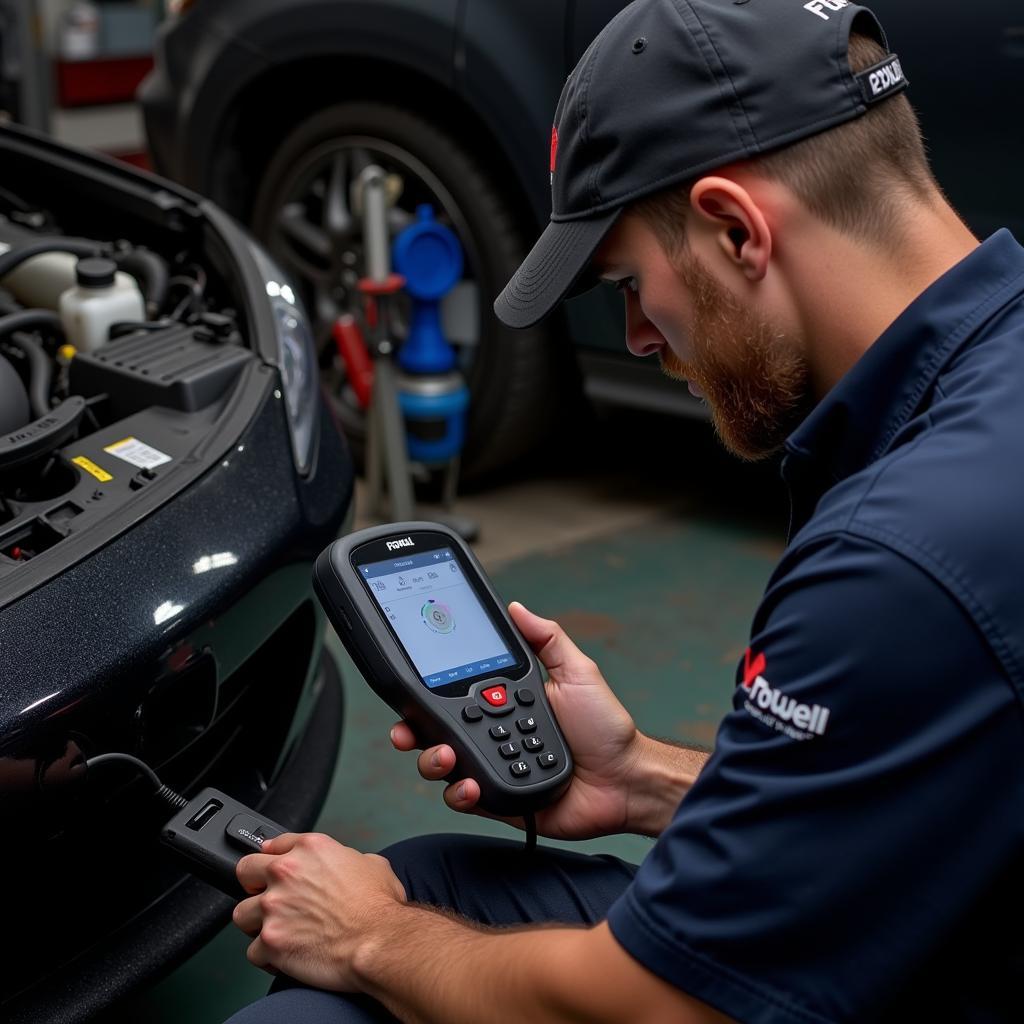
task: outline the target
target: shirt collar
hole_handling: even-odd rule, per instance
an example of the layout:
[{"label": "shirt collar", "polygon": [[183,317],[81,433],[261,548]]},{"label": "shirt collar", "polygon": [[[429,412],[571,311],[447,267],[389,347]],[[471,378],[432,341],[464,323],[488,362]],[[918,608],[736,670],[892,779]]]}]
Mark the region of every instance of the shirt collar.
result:
[{"label": "shirt collar", "polygon": [[997,232],[921,294],[881,336],[821,402],[786,443],[785,474],[811,475],[826,488],[872,463],[882,456],[898,431],[910,420],[932,385],[957,352],[1001,309],[1024,291],[1024,250],[1007,229]]}]

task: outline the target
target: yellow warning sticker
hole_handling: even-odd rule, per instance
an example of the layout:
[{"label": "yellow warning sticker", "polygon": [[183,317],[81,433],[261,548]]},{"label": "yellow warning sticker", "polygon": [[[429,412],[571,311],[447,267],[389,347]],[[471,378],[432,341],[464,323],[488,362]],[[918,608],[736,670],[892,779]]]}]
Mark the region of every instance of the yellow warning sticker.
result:
[{"label": "yellow warning sticker", "polygon": [[78,456],[71,461],[93,476],[100,482],[110,482],[114,477],[85,456]]}]

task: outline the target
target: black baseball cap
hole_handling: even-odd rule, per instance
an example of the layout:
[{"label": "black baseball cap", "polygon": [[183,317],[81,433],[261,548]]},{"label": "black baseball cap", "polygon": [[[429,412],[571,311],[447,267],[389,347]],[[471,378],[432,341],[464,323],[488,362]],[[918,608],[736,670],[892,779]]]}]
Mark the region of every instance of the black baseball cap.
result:
[{"label": "black baseball cap", "polygon": [[876,39],[887,52],[889,47],[881,24],[868,9],[846,0],[636,0],[617,15],[591,45],[567,81],[557,108],[551,146],[552,216],[542,236],[494,305],[496,314],[508,327],[527,328],[546,318],[565,298],[594,286],[596,279],[587,273],[591,259],[627,204],[644,196],[738,160],[775,150],[863,115],[872,106],[904,90],[908,83],[896,54],[855,76],[849,67],[848,46],[852,28]]}]

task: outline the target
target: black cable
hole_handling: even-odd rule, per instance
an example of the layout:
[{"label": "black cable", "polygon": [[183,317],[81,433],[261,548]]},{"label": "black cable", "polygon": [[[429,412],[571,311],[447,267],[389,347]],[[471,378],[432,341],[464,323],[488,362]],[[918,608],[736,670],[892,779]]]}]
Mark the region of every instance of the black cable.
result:
[{"label": "black cable", "polygon": [[0,316],[0,338],[15,331],[40,329],[46,329],[63,333],[62,322],[57,314],[49,310],[39,309],[26,309]]},{"label": "black cable", "polygon": [[177,287],[185,287],[189,289],[188,293],[173,309],[168,315],[171,320],[179,320],[187,312],[194,311],[196,304],[202,299],[204,292],[204,284],[198,280],[184,276],[171,277],[169,284],[169,291]]},{"label": "black cable", "polygon": [[100,243],[86,239],[54,237],[39,240],[10,250],[0,256],[0,280],[5,277],[24,262],[38,255],[54,252],[64,252],[80,257],[87,257],[99,255],[102,248]]},{"label": "black cable", "polygon": [[526,838],[524,848],[525,852],[530,853],[536,851],[537,841],[537,830],[535,814],[531,811],[523,815]]},{"label": "black cable", "polygon": [[16,332],[42,329],[63,334],[61,319],[52,311],[31,309],[0,317],[0,339],[12,334],[11,343],[23,351],[29,363],[29,395],[33,414],[37,419],[51,412],[50,395],[52,376],[52,365],[49,357],[38,342],[28,337],[18,336]]},{"label": "black cable", "polygon": [[102,764],[118,761],[131,764],[146,776],[153,784],[156,790],[156,796],[165,802],[174,810],[180,810],[186,806],[188,802],[186,798],[162,783],[155,771],[139,758],[123,753],[114,752],[95,756],[85,761],[86,769]]}]

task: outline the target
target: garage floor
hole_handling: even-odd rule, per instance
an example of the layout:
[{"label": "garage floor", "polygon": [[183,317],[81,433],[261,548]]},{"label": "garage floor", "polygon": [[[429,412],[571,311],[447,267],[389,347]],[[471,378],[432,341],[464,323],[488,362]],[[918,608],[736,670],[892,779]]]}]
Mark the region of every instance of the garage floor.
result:
[{"label": "garage floor", "polygon": [[[706,424],[619,414],[589,425],[529,469],[529,475],[461,501],[459,511],[478,519],[484,530],[477,551],[502,594],[558,620],[600,665],[645,732],[709,746],[731,697],[734,666],[746,645],[750,619],[769,574],[782,549],[787,504],[774,468],[741,466],[721,453]],[[504,827],[481,819],[456,817],[441,804],[439,789],[418,779],[411,756],[394,753],[386,735],[395,718],[362,682],[331,635],[346,681],[347,713],[340,760],[318,828],[357,848],[373,851],[413,834],[455,830],[501,834]],[[270,980],[244,960],[245,937],[230,927],[196,957],[131,1006],[107,1020],[216,1024],[266,991]],[[581,845],[639,861],[651,844],[637,837],[620,837]]]}]

